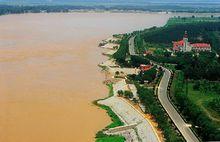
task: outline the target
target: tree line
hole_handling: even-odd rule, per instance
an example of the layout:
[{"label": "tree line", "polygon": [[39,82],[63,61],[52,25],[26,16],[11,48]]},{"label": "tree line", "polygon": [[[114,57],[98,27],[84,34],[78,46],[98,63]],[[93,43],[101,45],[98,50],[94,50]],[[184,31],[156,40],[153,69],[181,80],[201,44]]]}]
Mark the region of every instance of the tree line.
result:
[{"label": "tree line", "polygon": [[145,107],[146,109],[146,113],[151,114],[154,118],[158,124],[160,126],[158,126],[163,132],[165,139],[165,141],[170,142],[184,142],[183,138],[180,135],[175,129],[175,127],[173,127],[171,122],[160,104],[156,95],[154,95],[154,91],[144,87],[139,86],[141,85],[136,84],[137,90],[138,95],[141,102]]},{"label": "tree line", "polygon": [[195,79],[193,80],[205,79],[215,81],[219,81],[220,79],[220,58],[216,57],[215,53],[207,52],[202,52],[198,55],[193,53],[178,53],[177,56],[167,56],[161,55],[163,56],[157,55],[148,55],[147,58],[156,62],[161,63],[165,63],[176,64],[176,67],[174,67],[178,70],[182,70],[184,73],[186,79]]},{"label": "tree line", "polygon": [[154,5],[142,6],[141,5],[137,6],[125,5],[113,5],[109,6],[103,5],[95,5],[89,6],[88,4],[80,5],[74,5],[68,4],[62,5],[56,4],[58,5],[50,5],[46,3],[41,4],[43,5],[7,5],[1,4],[0,7],[0,15],[5,14],[14,13],[27,13],[29,12],[34,13],[38,13],[43,11],[48,12],[67,12],[71,10],[117,10],[122,11],[120,10],[128,11],[132,11],[136,10],[141,11],[148,11],[159,12],[166,11],[185,12],[203,12],[201,13],[208,12],[220,12],[220,11],[218,8],[217,10],[212,8],[213,7],[208,6],[205,8],[201,7],[199,10],[195,11],[195,8],[190,7],[186,6],[172,5],[166,6],[168,5],[157,5],[159,4]]},{"label": "tree line", "polygon": [[[174,99],[176,103],[176,107],[177,105],[180,112],[181,112],[188,122],[192,122],[194,130],[196,130],[197,134],[205,141],[216,141],[220,140],[220,135],[218,126],[215,125],[205,113],[205,112],[200,109],[195,103],[189,100],[188,95],[186,89],[185,89],[187,84],[185,84],[184,75],[185,74],[181,71],[180,71],[178,72],[177,72],[174,78],[171,89],[173,99]],[[188,94],[191,95],[193,94]]]},{"label": "tree line", "polygon": [[220,31],[220,22],[200,22],[198,23],[176,24],[174,25],[166,26],[158,28],[152,28],[149,32],[149,29],[146,29],[141,35],[145,42],[157,44],[159,43],[161,44],[165,44],[170,47],[172,47],[172,41],[174,41],[181,40],[183,37],[185,31],[187,31],[190,43],[191,42],[203,42],[210,43],[212,47],[212,49],[219,52],[220,48],[219,44],[220,46],[219,34],[213,34]]}]

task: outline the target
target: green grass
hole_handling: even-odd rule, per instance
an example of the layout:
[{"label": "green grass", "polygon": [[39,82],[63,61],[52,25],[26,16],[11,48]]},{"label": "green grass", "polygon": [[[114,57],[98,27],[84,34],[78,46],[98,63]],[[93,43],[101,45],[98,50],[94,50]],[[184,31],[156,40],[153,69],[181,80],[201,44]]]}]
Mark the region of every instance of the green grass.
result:
[{"label": "green grass", "polygon": [[220,127],[220,114],[219,114],[213,110],[209,107],[208,108],[208,103],[214,99],[218,97],[220,97],[218,96],[220,95],[215,92],[209,91],[205,93],[204,93],[200,91],[193,90],[193,83],[188,83],[188,95],[189,99],[197,105],[200,109],[204,111],[207,116]]},{"label": "green grass", "polygon": [[[94,104],[103,109],[106,110],[107,114],[111,117],[112,123],[107,126],[102,130],[98,132],[97,131],[96,138],[96,142],[124,142],[125,140],[126,139],[122,136],[116,135],[112,135],[110,136],[103,133],[106,130],[110,128],[118,127],[119,126],[123,126],[124,124],[119,118],[111,109],[110,107],[103,105],[97,103],[98,101],[103,100],[105,99],[99,99],[101,100],[97,100],[93,102]],[[113,96],[113,86],[112,84],[108,84],[109,92],[108,97],[104,98],[106,99],[112,96]]]},{"label": "green grass", "polygon": [[119,126],[123,126],[124,124],[118,117],[111,109],[110,107],[104,105],[100,105],[101,108],[107,111],[107,114],[111,117],[112,123],[107,126],[106,128],[113,128]]},{"label": "green grass", "polygon": [[124,142],[124,140],[125,142],[124,137],[120,136],[106,136],[108,137],[99,138],[95,141],[98,142]]},{"label": "green grass", "polygon": [[216,17],[194,17],[196,18],[188,17],[179,18],[177,17],[173,17],[175,18],[170,18],[167,23],[166,26],[174,25],[179,24],[187,24],[191,23],[206,22],[219,22],[220,20],[220,18]]}]

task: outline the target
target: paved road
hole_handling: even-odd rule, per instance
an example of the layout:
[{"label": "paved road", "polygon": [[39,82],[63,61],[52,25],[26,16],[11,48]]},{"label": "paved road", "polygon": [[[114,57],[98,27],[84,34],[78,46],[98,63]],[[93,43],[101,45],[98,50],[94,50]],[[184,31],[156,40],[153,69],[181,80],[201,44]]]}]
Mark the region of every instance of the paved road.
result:
[{"label": "paved road", "polygon": [[135,36],[134,36],[130,38],[129,41],[129,54],[132,55],[137,55],[135,52],[135,50],[134,46],[135,48],[134,43]]},{"label": "paved road", "polygon": [[167,91],[168,84],[171,74],[172,73],[168,70],[164,68],[165,71],[158,88],[158,96],[161,103],[164,108],[176,126],[182,134],[186,141],[189,142],[199,142],[198,138],[195,135],[191,130],[187,124],[182,118],[176,110],[171,103],[168,98]]}]

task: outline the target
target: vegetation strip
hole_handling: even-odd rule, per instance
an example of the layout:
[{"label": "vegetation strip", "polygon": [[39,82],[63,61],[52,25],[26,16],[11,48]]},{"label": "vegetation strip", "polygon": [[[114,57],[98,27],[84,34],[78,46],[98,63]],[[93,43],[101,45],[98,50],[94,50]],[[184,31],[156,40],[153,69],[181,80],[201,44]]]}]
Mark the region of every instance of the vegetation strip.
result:
[{"label": "vegetation strip", "polygon": [[116,135],[108,135],[104,134],[104,130],[105,131],[110,128],[113,128],[119,126],[123,126],[124,124],[119,118],[111,109],[111,108],[105,105],[102,105],[98,103],[98,101],[107,99],[108,98],[112,96],[113,96],[113,85],[111,84],[109,84],[107,85],[109,89],[109,93],[108,97],[94,101],[93,104],[94,104],[99,107],[105,110],[106,110],[107,114],[111,117],[112,123],[107,126],[102,130],[98,132],[97,131],[96,138],[96,142],[124,142],[125,140],[126,139],[122,136]]},{"label": "vegetation strip", "polygon": [[[183,116],[185,116],[185,117],[187,121],[192,123],[192,127],[201,137],[202,135],[202,139],[215,140],[219,140],[220,138],[219,130],[218,129],[220,125],[219,121],[219,115],[215,114],[218,113],[212,110],[214,109],[209,108],[208,104],[213,104],[212,101],[219,98],[219,96],[213,92],[215,90],[210,90],[205,93],[210,93],[206,95],[205,95],[203,91],[201,89],[201,92],[196,90],[197,86],[192,82],[185,81],[183,72],[179,71],[175,73],[175,75],[173,83],[171,89],[171,97],[176,106],[178,106],[179,109]],[[209,113],[212,113],[218,117],[213,119],[214,118],[210,116],[209,117]],[[218,105],[219,102],[218,102],[214,105]],[[219,106],[216,106],[216,108],[219,108]],[[218,82],[218,86],[220,85]]]}]

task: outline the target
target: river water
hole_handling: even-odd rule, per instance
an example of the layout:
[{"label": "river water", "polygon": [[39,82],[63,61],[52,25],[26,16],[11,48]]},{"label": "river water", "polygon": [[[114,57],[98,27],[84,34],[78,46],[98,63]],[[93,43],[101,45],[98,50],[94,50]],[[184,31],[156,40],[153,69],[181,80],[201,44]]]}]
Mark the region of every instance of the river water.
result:
[{"label": "river water", "polygon": [[96,13],[90,12],[88,13],[73,13],[33,14],[9,15],[0,17],[0,142],[87,142],[94,141],[95,133],[103,128],[110,123],[110,119],[104,111],[92,105],[92,101],[96,99],[105,97],[108,92],[106,86],[102,84],[104,76],[96,65],[106,59],[101,54],[101,49],[97,47],[101,40],[107,38],[115,33],[122,33],[154,26],[159,26],[165,24],[170,15],[165,14],[141,13]]}]

